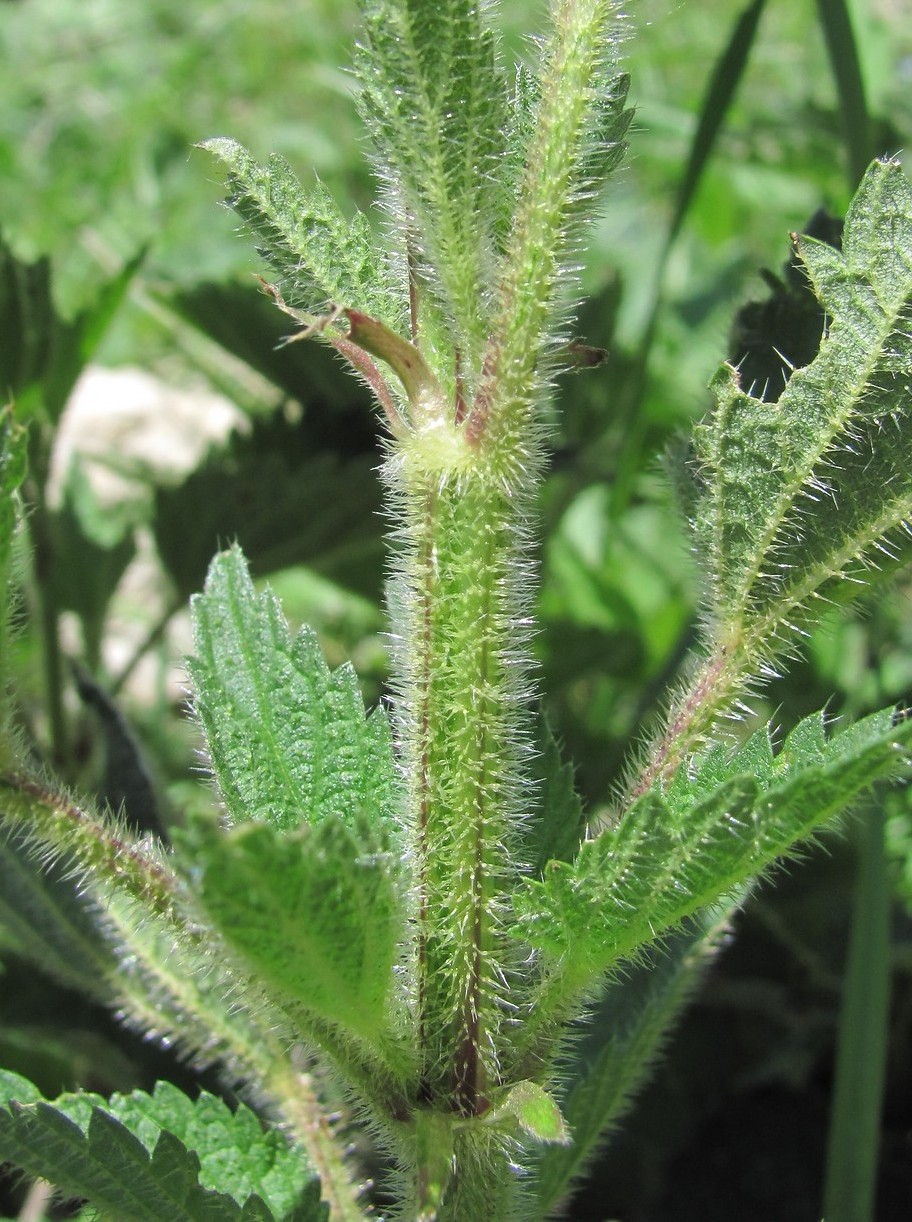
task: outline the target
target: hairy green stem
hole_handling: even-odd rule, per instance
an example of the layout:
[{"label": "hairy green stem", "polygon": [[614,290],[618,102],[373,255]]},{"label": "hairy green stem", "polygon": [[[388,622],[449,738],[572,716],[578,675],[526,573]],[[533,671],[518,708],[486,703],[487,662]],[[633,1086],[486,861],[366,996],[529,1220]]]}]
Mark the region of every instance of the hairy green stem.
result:
[{"label": "hairy green stem", "polygon": [[518,814],[527,728],[522,702],[526,692],[526,662],[523,648],[524,592],[516,576],[516,540],[522,536],[522,513],[486,468],[457,440],[463,458],[456,470],[434,469],[425,448],[416,442],[399,474],[408,516],[409,542],[400,604],[407,612],[402,682],[404,721],[402,729],[410,781],[409,806],[417,860],[418,1004],[424,1059],[424,1095],[436,1099],[451,1099],[462,1114],[480,1114],[487,1107],[487,1091],[497,1076],[503,989],[508,953],[499,925],[505,879],[512,873],[513,823]]}]

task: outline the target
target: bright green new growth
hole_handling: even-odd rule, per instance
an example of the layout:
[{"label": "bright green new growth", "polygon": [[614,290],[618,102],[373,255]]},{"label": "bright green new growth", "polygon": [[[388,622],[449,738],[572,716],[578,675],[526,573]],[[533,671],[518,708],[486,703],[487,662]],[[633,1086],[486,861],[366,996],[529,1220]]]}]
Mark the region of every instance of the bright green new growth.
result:
[{"label": "bright green new growth", "polygon": [[[53,792],[4,746],[3,821],[39,853],[75,861],[87,896],[105,912],[77,944],[99,966],[100,992],[138,1025],[182,1042],[202,1061],[220,1060],[265,1101],[288,1133],[301,1196],[272,1200],[263,1182],[224,1177],[213,1213],[189,1151],[201,1139],[181,1109],[213,1105],[175,1103],[159,1140],[125,1104],[72,1104],[42,1105],[18,1082],[8,1087],[27,1108],[2,1114],[0,1154],[111,1211],[108,1185],[80,1173],[118,1154],[127,1175],[174,1178],[185,1198],[157,1216],[307,1219],[313,1173],[334,1219],[365,1218],[353,1171],[327,1113],[343,1089],[390,1150],[399,1217],[456,1222],[549,1216],[605,1130],[614,1125],[753,880],[880,780],[904,773],[912,723],[883,712],[829,737],[819,715],[801,722],[776,753],[766,727],[738,747],[712,729],[791,642],[791,627],[900,538],[912,510],[909,413],[912,192],[896,164],[873,165],[848,216],[843,254],[803,241],[799,247],[830,318],[817,360],[793,376],[776,404],[754,397],[727,366],[713,382],[719,406],[696,440],[695,534],[709,577],[704,658],[609,827],[590,834],[548,726],[535,724],[529,645],[535,579],[530,554],[536,486],[544,463],[543,391],[561,362],[560,329],[573,282],[567,264],[595,189],[619,158],[627,125],[626,79],[615,72],[614,3],[557,0],[539,65],[509,77],[480,5],[472,0],[367,0],[358,68],[390,220],[382,243],[363,216],[347,221],[321,186],[304,190],[281,158],[262,168],[232,140],[207,142],[228,167],[229,195],[273,272],[275,301],[344,356],[373,390],[390,431],[383,474],[396,527],[389,595],[394,663],[393,708],[366,714],[350,667],[330,673],[308,628],[293,638],[271,593],[256,593],[239,550],[218,556],[193,607],[195,655],[188,668],[226,825],[195,818],[169,856]],[[568,1027],[600,995],[612,1025],[585,1081],[560,1081]],[[67,950],[47,883],[33,892],[35,952],[63,965]],[[16,438],[4,426],[0,477],[12,493],[18,481]],[[219,1141],[232,1149],[245,1142],[222,1116]],[[14,522],[0,516],[0,563],[6,558]],[[317,1069],[300,1072],[300,1045]]]}]

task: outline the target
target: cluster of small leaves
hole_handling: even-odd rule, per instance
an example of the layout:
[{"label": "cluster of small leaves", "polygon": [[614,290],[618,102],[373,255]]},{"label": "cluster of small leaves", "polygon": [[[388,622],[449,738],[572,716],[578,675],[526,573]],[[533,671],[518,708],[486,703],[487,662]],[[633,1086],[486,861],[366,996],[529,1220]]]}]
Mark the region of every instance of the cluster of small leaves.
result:
[{"label": "cluster of small leaves", "polygon": [[324,1222],[329,1212],[319,1203],[319,1188],[302,1154],[275,1131],[265,1131],[253,1113],[241,1104],[233,1114],[221,1100],[203,1092],[195,1102],[169,1083],[159,1083],[151,1096],[142,1092],[105,1098],[87,1093],[64,1095],[49,1104],[28,1080],[0,1070],[0,1157],[12,1160],[29,1174],[48,1178],[67,1196],[90,1199],[100,1217],[127,1222],[292,1222]]}]

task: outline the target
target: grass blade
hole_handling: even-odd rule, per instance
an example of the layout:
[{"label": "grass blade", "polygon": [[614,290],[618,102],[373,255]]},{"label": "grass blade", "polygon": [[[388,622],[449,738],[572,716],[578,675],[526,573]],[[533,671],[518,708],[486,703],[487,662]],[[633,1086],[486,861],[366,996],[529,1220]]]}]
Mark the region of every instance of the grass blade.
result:
[{"label": "grass blade", "polygon": [[844,135],[847,154],[850,185],[853,190],[862,179],[869,161],[879,152],[872,147],[870,126],[856,39],[845,0],[818,0],[818,12],[837,89],[841,129]]},{"label": "grass blade", "polygon": [[829,1136],[823,1216],[830,1222],[869,1222],[873,1218],[882,1096],[885,1071],[890,980],[890,891],[884,847],[885,811],[876,801],[866,815],[862,828],[860,862],[854,904],[838,1042],[835,1092]]}]

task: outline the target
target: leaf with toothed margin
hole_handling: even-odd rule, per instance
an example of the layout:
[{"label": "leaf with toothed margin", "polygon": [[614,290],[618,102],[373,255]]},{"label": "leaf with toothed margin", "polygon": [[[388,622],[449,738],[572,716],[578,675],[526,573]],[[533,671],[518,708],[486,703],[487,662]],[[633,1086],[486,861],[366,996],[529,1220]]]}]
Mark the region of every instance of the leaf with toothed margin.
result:
[{"label": "leaf with toothed margin", "polygon": [[242,1104],[232,1113],[222,1101],[203,1091],[195,1102],[169,1083],[159,1083],[151,1095],[139,1091],[106,1099],[89,1093],[63,1095],[48,1103],[30,1081],[0,1069],[0,1160],[15,1164],[30,1175],[44,1177],[69,1196],[86,1198],[104,1217],[133,1222],[326,1222],[327,1208],[319,1203],[319,1186],[301,1151],[290,1146],[278,1131],[264,1131],[255,1115]]},{"label": "leaf with toothed margin", "polygon": [[312,629],[304,627],[293,640],[274,595],[256,593],[242,553],[235,548],[214,558],[204,592],[191,600],[196,656],[187,663],[199,717],[205,731],[213,772],[232,822],[266,821],[282,829],[336,820],[349,827],[356,816],[391,828],[395,823],[395,779],[390,730],[382,708],[366,716],[355,673],[349,665],[330,673]]},{"label": "leaf with toothed margin", "polygon": [[655,789],[641,796],[614,827],[584,844],[573,863],[551,862],[541,882],[527,881],[514,899],[518,936],[557,959],[570,971],[596,976],[760,873],[845,809],[877,781],[908,772],[906,752],[912,740],[912,717],[895,722],[889,709],[859,721],[840,734],[827,739],[819,713],[797,725],[775,756],[767,730],[758,731],[733,755],[721,745],[711,750],[690,772],[681,768],[666,790]]},{"label": "leaf with toothed margin", "polygon": [[378,256],[369,221],[360,213],[348,221],[319,180],[310,190],[304,190],[285,158],[274,154],[264,168],[240,145],[229,138],[212,138],[199,146],[217,156],[228,169],[229,203],[250,228],[259,252],[279,278],[281,291],[289,306],[306,311],[320,311],[329,303],[366,310],[393,327],[402,327],[403,311],[396,285]]},{"label": "leaf with toothed margin", "polygon": [[717,637],[762,648],[804,617],[809,602],[887,560],[903,545],[912,512],[912,188],[896,162],[876,162],[869,168],[846,217],[842,251],[807,237],[797,239],[797,249],[829,321],[815,361],[794,372],[777,402],[766,402],[741,390],[735,370],[724,366],[711,384],[718,402],[712,420],[697,432],[697,455],[704,491],[696,510],[696,527],[701,549],[709,559]]},{"label": "leaf with toothed margin", "polygon": [[499,173],[507,124],[506,91],[494,33],[486,25],[480,0],[440,0],[430,5],[409,0],[363,0],[364,35],[357,66],[361,82],[360,108],[384,157],[390,165],[406,212],[415,217],[422,262],[434,268],[445,314],[454,321],[459,343],[471,368],[477,364],[487,333],[482,303],[490,293],[496,261],[492,259],[491,230],[510,188]]}]

